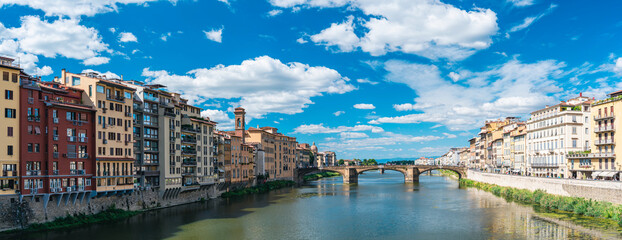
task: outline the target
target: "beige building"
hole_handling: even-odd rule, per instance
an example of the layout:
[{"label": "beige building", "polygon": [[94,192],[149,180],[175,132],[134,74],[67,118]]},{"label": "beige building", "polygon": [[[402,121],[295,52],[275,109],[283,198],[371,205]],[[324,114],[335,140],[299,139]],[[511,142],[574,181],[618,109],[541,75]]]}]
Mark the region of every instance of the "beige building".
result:
[{"label": "beige building", "polygon": [[67,72],[63,69],[60,83],[84,90],[88,98],[82,99],[85,105],[95,106],[97,110],[96,115],[96,146],[97,150],[96,159],[96,180],[97,192],[120,191],[130,190],[134,188],[134,169],[133,138],[132,134],[133,128],[133,98],[135,90],[115,80],[108,80],[103,77],[92,73],[76,74]]},{"label": "beige building", "polygon": [[4,57],[0,57],[0,90],[3,95],[0,99],[0,137],[3,139],[0,142],[0,165],[2,168],[2,175],[0,175],[0,195],[9,195],[16,194],[19,188],[18,183],[19,183],[18,174],[20,154],[19,137],[19,117],[20,85],[19,78],[21,69],[19,65],[15,64],[13,59]]},{"label": "beige building", "polygon": [[524,123],[519,123],[518,127],[510,133],[511,145],[511,150],[512,172],[513,174],[517,174],[524,175],[526,172],[526,160],[525,156],[526,136],[526,127]]},{"label": "beige building", "polygon": [[616,156],[621,156],[622,153],[620,149],[615,147],[617,143],[622,142],[619,134],[615,134],[617,129],[622,127],[618,122],[620,122],[616,117],[616,113],[622,112],[622,91],[618,91],[609,94],[609,98],[594,102],[591,106],[591,113],[589,119],[589,125],[592,130],[589,132],[590,144],[590,148],[568,153],[568,166],[573,178],[584,179],[611,179],[620,180],[619,172],[622,168],[620,165],[620,161],[616,161]]},{"label": "beige building", "polygon": [[580,96],[553,106],[549,106],[531,113],[531,118],[527,122],[527,168],[528,174],[533,176],[566,178],[571,177],[577,173],[569,172],[568,161],[565,156],[571,152],[586,151],[589,145],[590,119],[589,121],[591,98]]}]

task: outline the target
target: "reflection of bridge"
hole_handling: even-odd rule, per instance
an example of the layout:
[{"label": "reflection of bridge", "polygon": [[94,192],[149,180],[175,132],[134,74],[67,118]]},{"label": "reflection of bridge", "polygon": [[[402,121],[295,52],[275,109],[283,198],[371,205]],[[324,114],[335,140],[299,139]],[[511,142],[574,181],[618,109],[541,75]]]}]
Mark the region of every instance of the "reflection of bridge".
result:
[{"label": "reflection of bridge", "polygon": [[467,173],[467,167],[434,165],[377,165],[375,166],[357,166],[335,167],[309,168],[304,168],[296,169],[294,175],[296,180],[300,183],[304,181],[303,177],[306,175],[329,171],[340,173],[343,177],[344,183],[358,183],[358,175],[366,171],[377,170],[383,171],[390,170],[398,171],[404,174],[404,182],[419,182],[419,175],[425,172],[433,170],[442,169],[448,170],[458,173],[459,178],[466,177]]}]

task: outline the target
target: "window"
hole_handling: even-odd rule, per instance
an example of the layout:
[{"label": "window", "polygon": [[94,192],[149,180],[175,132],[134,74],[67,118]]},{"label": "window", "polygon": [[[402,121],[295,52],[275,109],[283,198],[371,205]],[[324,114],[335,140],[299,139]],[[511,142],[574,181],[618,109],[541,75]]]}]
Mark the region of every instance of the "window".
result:
[{"label": "window", "polygon": [[129,92],[125,92],[125,98],[128,99],[132,99],[132,94]]},{"label": "window", "polygon": [[12,82],[16,82],[14,83],[18,82],[18,74],[14,73],[12,75]]},{"label": "window", "polygon": [[14,109],[6,108],[5,111],[5,117],[8,118],[16,118],[16,110]]},{"label": "window", "polygon": [[32,143],[28,143],[27,146],[27,151],[30,153],[34,152],[33,151],[33,144]]},{"label": "window", "polygon": [[96,92],[100,93],[104,93],[104,87],[103,86],[97,85],[96,88]]},{"label": "window", "polygon": [[3,72],[3,80],[5,81],[9,81],[9,72]]},{"label": "window", "polygon": [[89,85],[88,92],[89,96],[92,96],[92,85]]},{"label": "window", "polygon": [[13,154],[13,147],[12,145],[8,145],[7,148],[7,155],[12,156]]},{"label": "window", "polygon": [[13,98],[13,91],[9,90],[5,90],[5,99],[12,100]]},{"label": "window", "polygon": [[13,127],[7,127],[7,136],[12,137],[13,135]]},{"label": "window", "polygon": [[72,84],[73,86],[80,85],[80,78],[78,77],[74,77],[76,76],[72,77]]}]

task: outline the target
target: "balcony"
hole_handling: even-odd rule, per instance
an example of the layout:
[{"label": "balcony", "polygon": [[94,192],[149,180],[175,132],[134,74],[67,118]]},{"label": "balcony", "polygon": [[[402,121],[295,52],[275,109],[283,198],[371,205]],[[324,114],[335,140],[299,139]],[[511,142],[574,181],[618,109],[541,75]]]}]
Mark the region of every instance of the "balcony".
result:
[{"label": "balcony", "polygon": [[201,132],[199,130],[194,128],[190,125],[182,125],[181,127],[181,131],[184,132],[193,133],[197,133]]},{"label": "balcony", "polygon": [[183,171],[181,175],[184,176],[195,176],[195,172],[193,171],[185,171],[184,173]]},{"label": "balcony", "polygon": [[82,126],[84,124],[88,124],[88,122],[87,121],[79,120],[72,119],[68,119],[68,121],[71,121],[74,126]]},{"label": "balcony", "polygon": [[70,175],[83,175],[85,174],[85,170],[77,169],[70,169]]},{"label": "balcony", "polygon": [[174,117],[177,115],[172,111],[170,111],[166,110],[165,112],[164,110],[164,115],[167,116]]},{"label": "balcony", "polygon": [[134,112],[141,112],[143,111],[143,107],[137,104],[134,104],[133,106]]},{"label": "balcony", "polygon": [[195,160],[190,160],[184,159],[183,164],[182,162],[182,166],[195,166],[197,165],[197,161]]},{"label": "balcony", "polygon": [[81,143],[87,143],[88,138],[86,137],[78,137],[78,141]]},{"label": "balcony", "polygon": [[596,145],[608,145],[615,144],[613,139],[601,139],[599,140],[595,140],[594,143]]},{"label": "balcony", "polygon": [[616,117],[612,114],[608,114],[610,115],[600,115],[594,116],[594,120],[597,121],[601,120],[612,119]]},{"label": "balcony", "polygon": [[190,137],[182,136],[181,138],[181,142],[183,143],[192,144],[196,144],[197,140],[195,137]]},{"label": "balcony", "polygon": [[154,109],[144,108],[143,112],[148,113],[154,114],[158,114],[158,109]]},{"label": "balcony", "polygon": [[614,125],[606,125],[599,127],[595,127],[594,132],[597,133],[613,131],[615,130]]},{"label": "balcony", "polygon": [[531,163],[532,168],[533,167],[550,168],[558,168],[559,166],[559,164],[553,163]]},{"label": "balcony", "polygon": [[27,176],[39,176],[41,175],[41,171],[39,170],[27,170],[26,173]]},{"label": "balcony", "polygon": [[158,147],[145,147],[143,150],[143,151],[148,152],[158,152]]},{"label": "balcony", "polygon": [[137,171],[138,175],[147,176],[159,176],[160,172],[161,171],[153,170],[145,170],[141,171]]},{"label": "balcony", "polygon": [[120,102],[124,103],[125,97],[121,95],[107,95],[106,98],[108,100],[119,102]]},{"label": "balcony", "polygon": [[40,122],[40,116],[38,115],[30,115],[27,117],[27,121],[31,122],[35,121],[33,122]]},{"label": "balcony", "polygon": [[589,155],[593,158],[615,158],[615,154],[612,152],[603,152],[599,153],[593,153]]},{"label": "balcony", "polygon": [[182,154],[185,155],[196,155],[196,149],[182,149]]}]

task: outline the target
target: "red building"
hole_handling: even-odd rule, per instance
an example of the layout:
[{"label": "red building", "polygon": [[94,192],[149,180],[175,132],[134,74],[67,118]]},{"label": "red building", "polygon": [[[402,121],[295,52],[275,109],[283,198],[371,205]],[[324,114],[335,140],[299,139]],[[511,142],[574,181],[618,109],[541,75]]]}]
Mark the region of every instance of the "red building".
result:
[{"label": "red building", "polygon": [[21,178],[20,191],[23,196],[43,195],[47,199],[52,195],[61,196],[75,194],[77,198],[87,196],[96,189],[92,178],[95,173],[95,143],[94,139],[95,133],[94,115],[95,111],[92,107],[82,104],[84,94],[83,90],[51,82],[41,82],[36,79],[28,78],[22,78],[20,88],[20,147],[20,174]]}]

